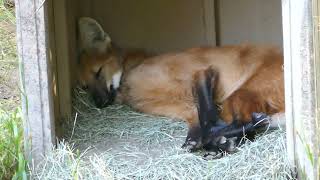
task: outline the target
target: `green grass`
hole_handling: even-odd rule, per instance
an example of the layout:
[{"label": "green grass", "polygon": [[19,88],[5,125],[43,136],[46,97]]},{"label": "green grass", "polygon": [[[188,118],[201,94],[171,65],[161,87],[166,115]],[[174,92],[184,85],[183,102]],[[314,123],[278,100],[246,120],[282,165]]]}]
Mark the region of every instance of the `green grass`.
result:
[{"label": "green grass", "polygon": [[15,21],[14,11],[11,9],[7,9],[4,5],[4,0],[0,0],[0,60],[3,61],[10,61],[10,63],[17,64],[17,60],[16,59],[17,55],[16,50],[15,26]]},{"label": "green grass", "polygon": [[0,110],[0,143],[0,179],[26,179],[27,175],[26,171],[27,164],[23,154],[23,133],[22,126],[21,113],[20,108],[10,113]]},{"label": "green grass", "polygon": [[0,108],[9,111],[15,109],[20,103],[19,85],[18,68],[19,65],[17,57],[16,37],[15,32],[15,24],[16,20],[14,14],[14,9],[7,9],[4,4],[4,0],[0,0]]},{"label": "green grass", "polygon": [[16,45],[15,26],[15,18],[13,9],[8,9],[4,6],[5,0],[0,0],[0,179],[27,179],[27,164],[23,152],[23,133],[21,113],[20,108],[16,108],[20,105],[20,97],[18,85],[19,84],[17,76],[18,65]]}]

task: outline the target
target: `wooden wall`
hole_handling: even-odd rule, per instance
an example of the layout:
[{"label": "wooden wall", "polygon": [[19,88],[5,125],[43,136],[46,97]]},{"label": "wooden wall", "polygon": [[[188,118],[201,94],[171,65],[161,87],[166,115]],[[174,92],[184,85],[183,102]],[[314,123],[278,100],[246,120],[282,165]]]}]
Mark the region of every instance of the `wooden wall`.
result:
[{"label": "wooden wall", "polygon": [[144,48],[152,51],[159,52],[182,49],[201,45],[232,44],[245,42],[256,43],[264,43],[282,46],[281,6],[281,1],[277,0],[243,0],[239,1],[229,0],[192,0],[188,1],[180,0],[164,0],[160,1],[138,0],[133,1],[117,0],[94,0],[90,1],[84,0],[79,0],[78,17],[83,16],[89,16],[94,18],[100,22],[105,30],[109,33],[111,37],[120,47],[129,48]]},{"label": "wooden wall", "polygon": [[243,0],[239,1],[229,0],[218,0],[218,16],[219,20],[218,27],[218,40],[221,45],[228,44],[232,44],[244,42],[259,43],[278,45],[280,47],[282,47],[282,27],[281,0]]},{"label": "wooden wall", "polygon": [[282,0],[283,20],[284,56],[285,78],[286,111],[287,147],[289,160],[296,169],[298,174],[298,179],[301,179],[320,180],[320,96],[320,88],[319,84],[320,72],[319,41],[320,33],[319,29],[320,5],[320,0],[300,0],[298,1]]},{"label": "wooden wall", "polygon": [[142,0],[136,1],[114,0],[94,0],[89,3],[85,0],[82,0],[83,5],[79,10],[81,15],[91,16],[97,20],[111,37],[120,47],[129,48],[144,48],[152,51],[159,52],[180,49],[207,44],[215,45],[214,18],[214,6],[213,1],[208,0],[200,1],[192,0],[187,3],[183,0],[168,0],[156,1]]},{"label": "wooden wall", "polygon": [[204,45],[217,45],[234,44],[244,42],[273,44],[282,46],[281,7],[280,1],[276,0],[262,1],[264,0],[243,0],[239,1],[225,0],[192,0],[188,1],[182,0],[163,0],[159,1],[141,0],[128,1],[124,0],[56,0],[52,2],[53,9],[50,13],[50,24],[52,51],[55,60],[54,67],[55,73],[54,80],[59,83],[54,84],[54,89],[56,93],[55,99],[55,109],[58,119],[70,117],[72,111],[71,106],[71,90],[76,82],[76,76],[77,50],[76,31],[77,19],[82,16],[88,16],[97,20],[103,27],[117,45],[123,48],[141,48],[153,52],[162,52],[185,49],[186,48]]},{"label": "wooden wall", "polygon": [[48,5],[50,6],[48,12],[49,19],[48,28],[49,34],[50,54],[49,54],[52,58],[53,82],[52,80],[54,104],[56,132],[58,136],[63,134],[61,126],[62,120],[71,118],[72,108],[72,96],[71,98],[72,88],[76,81],[75,73],[76,61],[77,57],[76,46],[76,14],[78,7],[73,5],[76,4],[74,0],[57,0],[53,1],[49,1]]}]

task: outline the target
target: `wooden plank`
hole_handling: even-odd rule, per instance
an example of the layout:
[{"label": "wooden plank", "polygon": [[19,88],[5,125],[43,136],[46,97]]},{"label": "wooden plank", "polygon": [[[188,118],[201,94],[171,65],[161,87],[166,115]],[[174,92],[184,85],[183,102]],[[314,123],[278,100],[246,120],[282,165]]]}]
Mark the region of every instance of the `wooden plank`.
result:
[{"label": "wooden plank", "polygon": [[290,1],[288,0],[282,0],[282,17],[283,25],[282,23],[283,29],[283,41],[284,61],[284,65],[285,71],[284,75],[285,81],[285,96],[286,122],[286,126],[287,150],[289,159],[292,167],[296,166],[295,165],[295,161],[294,134],[293,115],[293,111],[292,82],[292,64],[291,58],[292,60],[291,54],[292,56],[291,41],[291,24],[290,5]]},{"label": "wooden plank", "polygon": [[77,3],[77,12],[78,18],[82,16],[92,17],[93,11],[94,13],[93,9],[93,5],[96,1],[97,2],[102,5],[98,6],[101,8],[106,7],[104,6],[106,1],[92,0],[94,1],[82,0],[78,0],[79,3]]},{"label": "wooden plank", "polygon": [[220,8],[220,0],[214,0],[214,11],[215,15],[214,13],[215,23],[215,30],[216,38],[215,36],[216,45],[219,46],[221,45],[221,35],[220,28],[221,30],[220,23],[221,25],[220,19],[221,21],[220,13],[221,15]]},{"label": "wooden plank", "polygon": [[22,99],[22,103],[25,132],[25,145],[27,158],[31,161],[38,163],[43,155],[45,155],[47,151],[51,149],[52,144],[54,141],[54,127],[53,98],[51,92],[52,88],[51,79],[52,81],[50,58],[48,44],[48,17],[46,13],[47,8],[47,3],[43,4],[43,0],[16,0],[17,33],[19,59],[23,94]]},{"label": "wooden plank", "polygon": [[281,5],[281,0],[243,0],[239,1],[229,0],[217,0],[219,7],[219,24],[220,44],[223,45],[229,44],[248,43],[253,43],[270,44],[282,47]]},{"label": "wooden plank", "polygon": [[[207,23],[207,27],[214,23],[214,17],[207,18],[204,18],[207,12],[209,17],[210,11],[204,12],[203,1],[188,1],[188,4],[183,0],[166,0],[156,1],[144,0],[136,1],[102,0],[92,0],[92,18],[96,19],[110,36],[113,41],[119,46],[123,48],[141,48],[153,52],[159,53],[169,51],[179,50],[192,47],[204,45],[208,44],[208,41],[213,41],[215,34],[213,33],[214,27],[206,32],[204,24]],[[208,5],[208,8],[214,8],[214,6]],[[212,3],[207,0],[207,4]],[[82,9],[87,7],[82,7]]]},{"label": "wooden plank", "polygon": [[[70,45],[71,41],[70,39],[68,25],[69,23],[67,17],[68,17],[66,0],[55,0],[53,2],[54,23],[55,45],[56,58],[57,64],[56,63],[57,69],[57,86],[59,96],[60,118],[56,120],[56,125],[59,126],[62,122],[58,121],[64,119],[70,119],[72,110],[71,105],[72,104],[71,93],[72,86],[71,82],[70,63],[72,57],[70,54]],[[60,129],[58,126],[56,129]]]},{"label": "wooden plank", "polygon": [[203,0],[203,4],[204,22],[204,28],[206,40],[207,45],[210,45],[215,46],[216,44],[216,36],[215,15],[216,15],[215,10],[215,0]]},{"label": "wooden plank", "polygon": [[319,179],[319,130],[317,126],[319,122],[317,110],[317,104],[319,103],[317,95],[320,89],[317,88],[316,83],[317,72],[314,67],[319,64],[319,59],[315,55],[316,42],[314,41],[315,33],[319,33],[314,30],[315,25],[313,17],[314,10],[312,1],[304,0],[282,0],[283,9],[284,39],[285,65],[286,97],[286,113],[288,125],[287,130],[289,158],[294,163],[297,168],[298,176],[301,179]]},{"label": "wooden plank", "polygon": [[[70,90],[72,94],[72,88],[76,86],[77,84],[77,72],[78,54],[78,47],[79,49],[77,42],[77,12],[79,4],[78,5],[78,0],[67,0],[67,5],[66,3],[67,10],[67,14],[66,19],[67,17],[67,29],[69,46],[68,49],[69,53],[70,79],[70,85],[71,89]],[[70,103],[70,107],[72,111],[72,107]]]},{"label": "wooden plank", "polygon": [[315,160],[314,167],[314,172],[316,177],[315,179],[319,180],[320,178],[320,51],[320,1],[318,0],[313,0],[312,2],[312,6],[313,28],[313,43],[314,69],[315,91],[315,98],[316,104],[315,102],[316,109],[315,107],[316,119],[316,124],[314,124],[315,141],[313,143],[315,150],[316,151],[314,156]]},{"label": "wooden plank", "polygon": [[[48,36],[50,49],[49,51],[50,59],[52,60],[51,64],[52,78],[52,92],[53,98],[54,110],[55,120],[60,119],[61,119],[60,114],[60,106],[58,90],[57,73],[57,61],[55,47],[55,42],[54,23],[54,19],[53,8],[47,8],[48,20],[48,28],[50,33],[48,33],[49,37]],[[48,1],[48,7],[53,7],[53,5],[52,1]],[[56,133],[59,134],[60,132]]]}]

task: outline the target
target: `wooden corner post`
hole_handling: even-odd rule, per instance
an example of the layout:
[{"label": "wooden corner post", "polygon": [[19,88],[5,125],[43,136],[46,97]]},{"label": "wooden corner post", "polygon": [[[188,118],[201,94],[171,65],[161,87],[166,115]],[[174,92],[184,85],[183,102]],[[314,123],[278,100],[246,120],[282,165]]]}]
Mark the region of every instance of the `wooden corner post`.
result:
[{"label": "wooden corner post", "polygon": [[52,76],[51,68],[52,58],[50,52],[48,36],[48,20],[46,12],[47,5],[47,1],[41,0],[16,0],[17,34],[19,61],[20,59],[20,67],[22,87],[22,103],[25,132],[25,146],[27,157],[28,159],[38,163],[42,156],[49,150],[50,150],[55,137],[54,126],[53,99],[52,101]]},{"label": "wooden corner post", "polygon": [[319,22],[315,21],[319,15],[318,6],[318,0],[282,0],[283,29],[284,47],[284,57],[285,81],[287,132],[287,145],[289,157],[292,166],[296,167],[299,179],[319,179],[319,156],[320,146],[319,139],[320,131],[319,127],[320,119],[319,109],[320,101],[320,87],[319,83],[320,79],[319,38]]}]

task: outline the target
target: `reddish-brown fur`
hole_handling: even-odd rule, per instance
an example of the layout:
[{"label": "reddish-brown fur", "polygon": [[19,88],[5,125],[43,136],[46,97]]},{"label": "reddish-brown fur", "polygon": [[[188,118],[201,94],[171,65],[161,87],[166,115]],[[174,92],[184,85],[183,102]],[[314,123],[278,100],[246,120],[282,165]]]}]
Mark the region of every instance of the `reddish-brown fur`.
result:
[{"label": "reddish-brown fur", "polygon": [[[206,69],[211,66],[218,72],[219,76],[217,84],[214,88],[215,96],[214,101],[222,106],[221,116],[226,122],[230,122],[235,119],[241,122],[250,122],[252,112],[264,112],[268,114],[272,114],[280,112],[284,112],[284,101],[283,58],[281,53],[276,48],[260,47],[245,45],[240,46],[230,46],[215,48],[196,48],[177,53],[170,53],[141,60],[135,55],[135,62],[133,66],[129,65],[131,56],[128,56],[123,62],[123,75],[120,93],[117,97],[118,101],[126,103],[130,105],[137,110],[146,113],[165,116],[185,120],[188,124],[190,128],[199,126],[197,110],[192,93],[192,87],[195,74]],[[102,62],[96,60],[97,63],[90,63],[91,57],[85,57],[82,66],[90,66],[86,68],[91,68]],[[103,59],[101,60],[107,62],[109,58]],[[91,78],[84,77],[85,81]],[[87,76],[82,72],[82,76]],[[141,59],[145,58],[142,54]]]},{"label": "reddish-brown fur", "polygon": [[[142,112],[173,117],[185,120],[192,126],[198,126],[198,121],[197,112],[193,99],[191,89],[193,76],[197,71],[201,71],[211,66],[215,68],[219,73],[219,81],[216,90],[216,103],[222,103],[222,109],[221,116],[225,121],[230,122],[234,119],[245,122],[251,121],[251,112],[265,112],[270,114],[284,111],[283,64],[282,55],[276,50],[272,48],[260,48],[248,46],[241,46],[239,47],[209,48],[198,48],[179,53],[168,54],[151,58],[146,60],[139,66],[126,75],[124,82],[124,88],[122,92],[125,102]],[[248,76],[243,82],[239,82],[239,78]],[[231,96],[227,97],[222,97],[226,94],[232,94]],[[229,92],[235,90],[233,93]]]},{"label": "reddish-brown fur", "polygon": [[284,112],[285,108],[284,93],[283,64],[282,54],[270,51],[261,67],[259,67],[249,80],[245,83],[236,91],[228,98],[222,103],[222,109],[221,116],[226,122],[230,122],[234,120],[239,120],[243,122],[247,122],[251,121],[251,112],[264,112],[270,115],[277,113]]},{"label": "reddish-brown fur", "polygon": [[104,67],[103,69],[103,73],[106,80],[110,80],[110,79],[114,73],[115,73],[121,69],[121,64],[119,56],[113,50],[103,54],[95,53],[82,53],[80,60],[79,69],[78,73],[79,83],[84,86],[86,86],[89,84],[94,82],[94,78],[95,74],[99,69],[100,67]]}]

